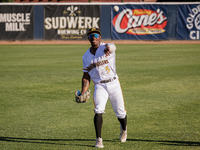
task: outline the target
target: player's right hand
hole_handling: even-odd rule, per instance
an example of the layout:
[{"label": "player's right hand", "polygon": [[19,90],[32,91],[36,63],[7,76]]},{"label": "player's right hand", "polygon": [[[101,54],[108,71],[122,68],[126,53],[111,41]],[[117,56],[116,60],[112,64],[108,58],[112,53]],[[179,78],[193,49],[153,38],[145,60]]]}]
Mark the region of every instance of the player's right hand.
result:
[{"label": "player's right hand", "polygon": [[110,48],[106,43],[106,49],[105,47],[104,52],[107,58],[108,55],[109,57],[111,53]]}]

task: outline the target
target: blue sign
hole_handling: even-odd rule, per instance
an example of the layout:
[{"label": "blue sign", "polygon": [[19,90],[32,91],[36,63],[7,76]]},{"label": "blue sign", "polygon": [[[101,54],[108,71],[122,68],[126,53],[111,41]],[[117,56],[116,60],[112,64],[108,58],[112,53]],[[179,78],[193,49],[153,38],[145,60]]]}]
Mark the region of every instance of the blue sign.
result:
[{"label": "blue sign", "polygon": [[200,38],[200,5],[192,4],[194,5],[178,5],[178,16],[177,35],[177,39],[184,40],[199,40]]}]

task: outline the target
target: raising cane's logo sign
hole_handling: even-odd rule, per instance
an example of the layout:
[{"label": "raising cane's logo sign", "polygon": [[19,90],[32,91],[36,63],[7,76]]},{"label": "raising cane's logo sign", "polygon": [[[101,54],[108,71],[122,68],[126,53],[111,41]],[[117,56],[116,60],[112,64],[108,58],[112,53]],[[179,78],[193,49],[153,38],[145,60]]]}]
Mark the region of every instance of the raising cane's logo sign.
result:
[{"label": "raising cane's logo sign", "polygon": [[125,9],[113,18],[113,24],[115,28],[115,30],[119,33],[125,33],[135,35],[142,35],[155,34],[159,34],[165,32],[164,28],[166,27],[167,23],[167,17],[164,16],[162,11],[159,9],[156,10],[156,11],[145,9],[132,9],[134,10],[129,9]]}]

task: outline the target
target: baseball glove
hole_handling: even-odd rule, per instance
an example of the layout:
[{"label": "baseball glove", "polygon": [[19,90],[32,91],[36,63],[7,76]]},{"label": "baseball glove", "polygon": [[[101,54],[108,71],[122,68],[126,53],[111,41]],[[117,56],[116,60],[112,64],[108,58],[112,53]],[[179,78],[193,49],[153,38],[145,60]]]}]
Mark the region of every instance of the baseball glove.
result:
[{"label": "baseball glove", "polygon": [[78,89],[75,94],[75,101],[78,103],[84,103],[85,102],[90,98],[91,92],[90,90],[87,91],[83,94],[81,94],[81,93]]}]

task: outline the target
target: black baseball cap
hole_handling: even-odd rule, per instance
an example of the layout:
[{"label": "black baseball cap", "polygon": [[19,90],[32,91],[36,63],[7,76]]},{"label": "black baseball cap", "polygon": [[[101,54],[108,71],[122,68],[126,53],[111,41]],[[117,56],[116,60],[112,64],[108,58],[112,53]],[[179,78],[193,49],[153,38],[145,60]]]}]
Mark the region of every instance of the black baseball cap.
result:
[{"label": "black baseball cap", "polygon": [[101,32],[99,28],[96,28],[94,27],[90,29],[89,30],[87,34],[88,35],[90,35],[92,33],[97,33],[101,35]]}]

